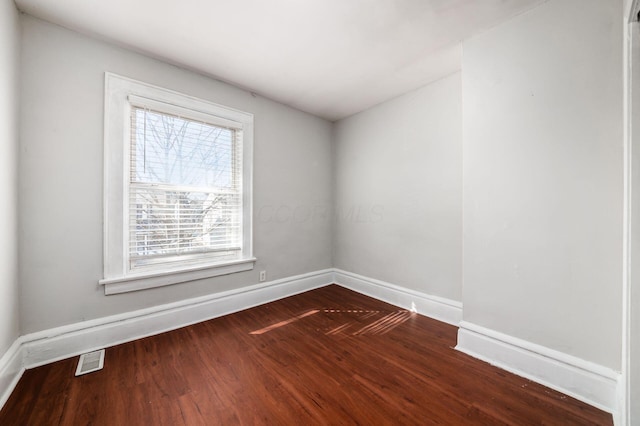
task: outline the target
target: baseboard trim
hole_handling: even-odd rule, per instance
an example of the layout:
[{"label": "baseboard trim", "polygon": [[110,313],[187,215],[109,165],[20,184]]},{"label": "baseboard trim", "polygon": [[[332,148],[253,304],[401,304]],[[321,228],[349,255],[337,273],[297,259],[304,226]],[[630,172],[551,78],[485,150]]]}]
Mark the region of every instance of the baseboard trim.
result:
[{"label": "baseboard trim", "polygon": [[25,370],[22,358],[22,338],[18,337],[0,359],[0,409],[3,407],[14,389]]},{"label": "baseboard trim", "polygon": [[177,302],[50,329],[22,336],[23,366],[28,369],[78,355],[82,353],[116,345],[183,327],[253,307],[331,284],[333,279],[332,269],[327,269],[296,276]]},{"label": "baseboard trim", "polygon": [[464,321],[459,324],[458,339],[456,349],[469,355],[563,393],[615,415],[617,408],[617,390],[620,374],[609,368],[523,340],[471,323]]},{"label": "baseboard trim", "polygon": [[462,318],[462,303],[448,299],[423,293],[371,278],[338,269],[334,270],[336,284],[352,290],[397,306],[414,311],[422,315],[430,317],[449,324],[457,326]]},{"label": "baseboard trim", "polygon": [[267,303],[334,283],[357,292],[459,327],[456,349],[496,366],[564,393],[615,415],[620,374],[608,368],[470,323],[462,321],[462,303],[404,288],[393,284],[337,269],[327,269],[205,296],[50,329],[19,337],[0,359],[0,409],[4,405],[25,370],[95,350],[158,334]]}]

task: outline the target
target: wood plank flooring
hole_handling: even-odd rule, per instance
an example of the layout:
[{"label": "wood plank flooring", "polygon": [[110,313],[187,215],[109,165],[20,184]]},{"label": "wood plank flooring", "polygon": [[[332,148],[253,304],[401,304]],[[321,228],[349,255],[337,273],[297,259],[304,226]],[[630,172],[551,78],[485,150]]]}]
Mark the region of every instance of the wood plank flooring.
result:
[{"label": "wood plank flooring", "polygon": [[104,370],[74,378],[77,357],[26,371],[0,415],[0,425],[295,425],[308,424],[421,425],[430,424],[565,425],[612,424],[611,415],[545,387],[503,371],[454,350],[457,328],[401,309],[333,285],[199,324],[107,349]]}]

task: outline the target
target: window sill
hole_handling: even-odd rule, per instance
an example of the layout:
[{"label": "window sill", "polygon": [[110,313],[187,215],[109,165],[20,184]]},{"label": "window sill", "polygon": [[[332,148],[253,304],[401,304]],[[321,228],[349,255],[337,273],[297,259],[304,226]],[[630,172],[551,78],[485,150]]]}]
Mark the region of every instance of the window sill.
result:
[{"label": "window sill", "polygon": [[122,277],[101,279],[99,284],[104,286],[105,295],[109,295],[135,291],[158,287],[229,274],[245,271],[253,270],[256,258],[249,258],[225,263],[202,266],[193,268],[147,273],[132,274]]}]

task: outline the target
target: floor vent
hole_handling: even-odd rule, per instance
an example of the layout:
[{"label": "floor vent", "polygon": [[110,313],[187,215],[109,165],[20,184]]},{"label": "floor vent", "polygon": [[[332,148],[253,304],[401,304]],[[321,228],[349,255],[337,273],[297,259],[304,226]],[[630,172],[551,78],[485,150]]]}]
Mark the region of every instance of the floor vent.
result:
[{"label": "floor vent", "polygon": [[105,350],[103,349],[97,351],[86,353],[81,355],[79,361],[76,371],[75,376],[83,375],[89,373],[103,369]]}]

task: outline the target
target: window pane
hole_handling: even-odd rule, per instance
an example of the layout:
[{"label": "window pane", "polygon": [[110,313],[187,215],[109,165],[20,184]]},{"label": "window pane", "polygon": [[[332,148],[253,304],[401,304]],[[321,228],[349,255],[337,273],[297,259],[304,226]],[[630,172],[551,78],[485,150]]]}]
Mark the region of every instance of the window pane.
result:
[{"label": "window pane", "polygon": [[131,163],[129,194],[129,255],[131,268],[148,265],[193,260],[194,256],[206,254],[208,258],[231,258],[241,256],[242,244],[242,217],[240,131],[142,108],[133,107],[131,117]]},{"label": "window pane", "polygon": [[234,130],[216,126],[146,109],[134,108],[132,115],[132,169],[131,182],[162,183],[186,186],[230,188],[233,181],[235,163],[234,148]]},{"label": "window pane", "polygon": [[132,186],[130,192],[130,217],[133,222],[130,252],[132,257],[155,257],[175,254],[234,249],[241,249],[241,219],[239,214],[241,203],[240,198],[237,194],[169,191],[147,187],[140,187]]}]

